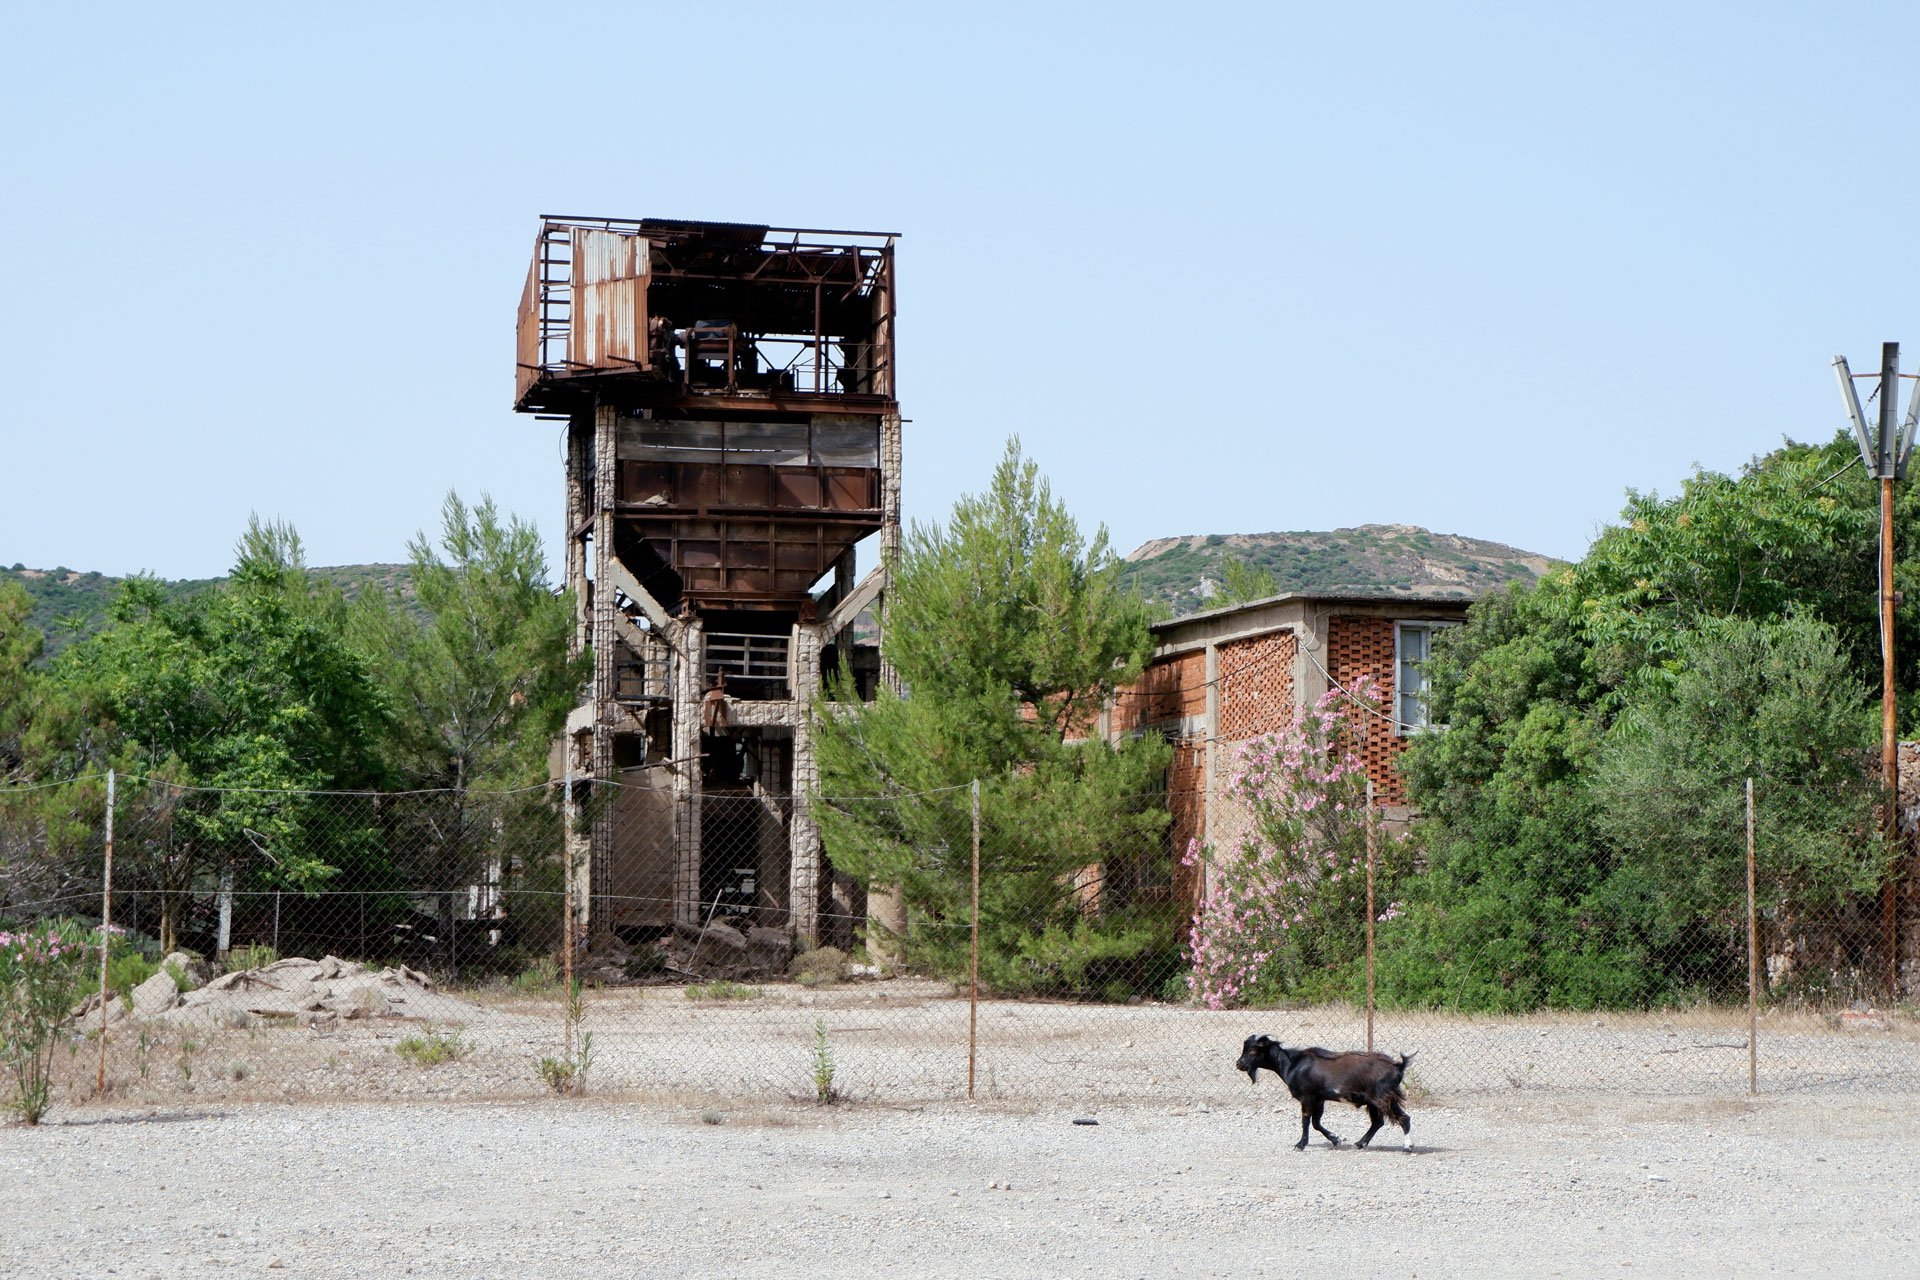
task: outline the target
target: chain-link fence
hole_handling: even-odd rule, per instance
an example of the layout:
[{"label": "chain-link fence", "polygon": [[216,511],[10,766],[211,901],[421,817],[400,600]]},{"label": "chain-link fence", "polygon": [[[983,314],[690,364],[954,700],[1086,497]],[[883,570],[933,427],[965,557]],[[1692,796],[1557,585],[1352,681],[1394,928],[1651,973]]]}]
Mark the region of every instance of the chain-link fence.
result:
[{"label": "chain-link fence", "polygon": [[1364,819],[1357,840],[1264,868],[1259,824],[1216,813],[1211,842],[1181,842],[1163,795],[1116,799],[1099,821],[968,789],[815,803],[740,787],[706,795],[628,780],[499,793],[324,794],[194,789],[123,778],[88,780],[0,794],[0,930],[111,925],[109,955],[91,965],[54,1059],[59,1098],[510,1096],[582,1089],[662,1097],[1158,1099],[1197,1106],[1246,1086],[1232,1066],[1244,1036],[1413,1055],[1412,1079],[1435,1095],[1565,1087],[1684,1093],[1911,1087],[1920,1063],[1920,1022],[1893,966],[1912,949],[1911,880],[1877,841],[1875,799],[1776,791],[1647,796],[1637,812],[1591,825],[1604,848],[1441,850]]}]

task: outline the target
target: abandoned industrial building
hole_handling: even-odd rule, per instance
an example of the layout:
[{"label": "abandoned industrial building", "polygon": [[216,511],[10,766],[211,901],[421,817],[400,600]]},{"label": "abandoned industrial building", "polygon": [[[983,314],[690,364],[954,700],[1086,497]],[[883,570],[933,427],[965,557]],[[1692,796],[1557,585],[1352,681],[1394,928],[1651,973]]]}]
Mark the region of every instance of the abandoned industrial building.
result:
[{"label": "abandoned industrial building", "polygon": [[[886,561],[900,534],[901,420],[895,382],[894,235],[689,221],[551,217],[543,218],[518,313],[515,409],[566,424],[566,584],[580,605],[573,646],[593,652],[590,696],[569,720],[558,769],[568,777],[627,783],[600,790],[586,822],[570,821],[569,857],[590,890],[574,899],[588,936],[695,923],[704,902],[810,940],[848,943],[867,906],[859,888],[829,872],[814,823],[789,797],[806,794],[814,778],[807,715],[827,673],[846,665],[867,697],[883,675],[874,643],[886,591]],[[875,564],[858,577],[855,545],[877,542]],[[586,803],[585,786],[568,787],[569,808]]]},{"label": "abandoned industrial building", "polygon": [[[594,654],[589,698],[571,716],[554,762],[555,779],[569,778],[569,860],[588,891],[574,896],[577,923],[593,937],[699,927],[717,911],[805,942],[851,946],[870,918],[901,929],[898,903],[833,872],[804,800],[816,779],[808,717],[828,675],[845,665],[861,698],[890,677],[880,658],[889,555],[900,545],[902,426],[895,376],[895,235],[706,222],[549,217],[542,221],[519,310],[515,409],[565,424],[566,581],[579,607],[572,644]],[[1167,785],[1172,850],[1221,834],[1232,819],[1222,783],[1235,744],[1280,727],[1328,689],[1368,674],[1389,708],[1366,750],[1366,764],[1389,816],[1406,816],[1393,759],[1422,721],[1420,662],[1434,630],[1462,620],[1467,599],[1326,593],[1284,596],[1158,624],[1153,664],[1101,714],[1099,733],[1161,733],[1176,747]],[[1192,902],[1205,889],[1173,859],[1172,896]],[[861,542],[876,553],[862,576],[855,560]]]}]

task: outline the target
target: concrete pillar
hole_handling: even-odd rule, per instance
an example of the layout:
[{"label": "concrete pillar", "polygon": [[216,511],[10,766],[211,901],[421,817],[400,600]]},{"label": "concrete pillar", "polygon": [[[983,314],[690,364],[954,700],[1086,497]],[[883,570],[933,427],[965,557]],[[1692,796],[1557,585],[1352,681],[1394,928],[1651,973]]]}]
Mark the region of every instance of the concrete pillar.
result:
[{"label": "concrete pillar", "polygon": [[[1203,748],[1201,785],[1203,801],[1201,808],[1200,837],[1204,843],[1217,830],[1216,811],[1219,802],[1218,783],[1222,776],[1219,764],[1220,745],[1218,741],[1220,697],[1219,684],[1220,663],[1218,646],[1208,642],[1204,652],[1204,677],[1206,684],[1206,701],[1201,733]],[[1203,898],[1208,890],[1206,865],[1202,864],[1197,870],[1200,878],[1198,889]]]},{"label": "concrete pillar", "polygon": [[1293,670],[1294,703],[1296,712],[1313,707],[1328,690],[1328,681],[1324,670],[1330,660],[1327,644],[1328,618],[1324,612],[1309,608],[1303,611],[1301,624],[1296,634],[1297,642]]}]

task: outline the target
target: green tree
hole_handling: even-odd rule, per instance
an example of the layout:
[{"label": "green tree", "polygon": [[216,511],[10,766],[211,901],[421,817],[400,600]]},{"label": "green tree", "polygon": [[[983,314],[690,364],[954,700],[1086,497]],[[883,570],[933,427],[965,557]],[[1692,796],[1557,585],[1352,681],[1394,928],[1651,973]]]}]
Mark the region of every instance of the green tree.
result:
[{"label": "green tree", "polygon": [[[1169,750],[1157,737],[1111,744],[1088,734],[1109,695],[1141,672],[1152,650],[1146,606],[1118,585],[1120,565],[1101,529],[1088,541],[1015,440],[1011,441],[986,493],[960,499],[945,527],[914,525],[894,571],[882,648],[907,690],[860,706],[842,679],[815,711],[820,791],[814,802],[832,863],[865,883],[898,888],[909,907],[908,960],[954,976],[965,970],[970,903],[971,826],[968,783],[981,780],[983,975],[1003,991],[1084,990],[1112,986],[1153,951],[1169,973],[1175,963],[1172,922],[1127,907],[1128,887],[1114,869],[1156,877],[1167,865],[1161,839],[1167,816],[1157,797]],[[1096,864],[1108,869],[1099,910],[1090,910],[1078,879]]]},{"label": "green tree", "polygon": [[1789,926],[1813,911],[1825,913],[1879,886],[1888,864],[1873,821],[1878,791],[1860,772],[1874,740],[1875,721],[1832,628],[1801,613],[1777,621],[1711,618],[1684,636],[1672,677],[1649,680],[1632,693],[1612,728],[1593,774],[1596,826],[1644,882],[1648,917],[1642,928],[1667,950],[1715,970],[1701,976],[1728,991],[1745,982],[1744,778],[1755,778],[1756,823],[1764,838],[1758,883],[1772,922]]},{"label": "green tree", "polygon": [[[1390,997],[1504,1010],[1549,1005],[1642,1004],[1684,995],[1715,979],[1688,957],[1717,954],[1701,937],[1710,913],[1670,875],[1681,845],[1660,833],[1704,827],[1648,794],[1664,751],[1676,777],[1714,778],[1720,824],[1744,777],[1727,753],[1753,752],[1762,787],[1792,788],[1823,811],[1794,817],[1809,832],[1851,832],[1857,817],[1859,758],[1838,746],[1862,720],[1862,676],[1878,662],[1871,650],[1876,492],[1846,467],[1852,444],[1843,436],[1822,448],[1789,444],[1732,476],[1699,472],[1671,499],[1632,493],[1619,523],[1602,532],[1582,562],[1476,605],[1467,625],[1441,639],[1429,668],[1435,714],[1451,730],[1419,739],[1401,762],[1413,799],[1427,817],[1418,834],[1429,870],[1414,886],[1406,918],[1383,935],[1382,984]],[[1757,711],[1753,671],[1769,671],[1828,719],[1762,734],[1752,724],[1784,724],[1785,702]],[[1821,856],[1843,882],[1878,856],[1858,846],[1842,859],[1829,843]],[[1759,749],[1800,739],[1823,763]],[[1835,635],[1846,636],[1846,663],[1816,657]]]},{"label": "green tree", "polygon": [[396,712],[387,752],[395,776],[406,788],[437,792],[408,806],[398,841],[411,877],[447,890],[476,878],[517,824],[546,820],[545,800],[524,790],[546,781],[548,750],[575,701],[590,658],[569,659],[567,648],[574,610],[571,596],[551,590],[537,529],[514,516],[503,519],[490,497],[471,508],[452,492],[444,501],[438,546],[422,532],[409,544],[415,600],[373,593],[363,597],[353,632]]},{"label": "green tree", "polygon": [[314,888],[343,870],[362,869],[380,856],[370,816],[315,793],[375,787],[385,780],[377,751],[390,723],[387,708],[363,660],[347,645],[339,627],[340,603],[310,580],[293,530],[254,519],[241,540],[231,580],[220,589],[174,603],[151,578],[126,582],[109,628],[64,652],[52,673],[80,702],[81,752],[95,766],[113,765],[129,778],[122,811],[123,855],[160,893],[162,946],[175,945],[185,894],[201,873],[229,866],[259,885]]},{"label": "green tree", "polygon": [[1222,565],[1222,582],[1217,592],[1208,602],[1208,607],[1223,608],[1270,598],[1281,593],[1271,568],[1253,562],[1242,556],[1227,558]]},{"label": "green tree", "polygon": [[24,743],[38,684],[33,665],[44,647],[44,637],[28,624],[33,602],[24,589],[11,582],[0,582],[0,785],[25,780],[26,764]]}]

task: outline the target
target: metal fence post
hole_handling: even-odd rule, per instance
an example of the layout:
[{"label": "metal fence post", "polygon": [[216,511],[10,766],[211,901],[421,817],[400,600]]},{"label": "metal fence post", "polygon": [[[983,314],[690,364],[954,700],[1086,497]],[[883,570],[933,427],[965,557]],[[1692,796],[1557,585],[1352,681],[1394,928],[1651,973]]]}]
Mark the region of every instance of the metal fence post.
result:
[{"label": "metal fence post", "polygon": [[1757,1095],[1757,1010],[1759,983],[1759,960],[1756,900],[1755,818],[1752,777],[1745,780],[1746,834],[1746,881],[1748,950],[1749,1060],[1749,1094]]},{"label": "metal fence post", "polygon": [[1366,784],[1366,982],[1366,1048],[1369,1053],[1374,1049],[1375,988],[1375,870],[1376,848],[1376,814],[1373,783],[1370,777]]},{"label": "metal fence post", "polygon": [[977,1048],[977,1020],[980,925],[979,917],[981,821],[980,816],[980,782],[975,778],[971,788],[971,904],[970,976],[967,1095],[970,1101],[974,1098]]},{"label": "metal fence post", "polygon": [[103,880],[101,918],[100,1010],[100,1023],[96,1093],[105,1093],[105,1065],[108,1036],[109,964],[114,848],[114,820],[116,792],[116,774],[110,767],[107,774],[104,838]]},{"label": "metal fence post", "polygon": [[[563,866],[563,992],[564,1053],[566,1063],[573,1063],[575,1029],[573,1020],[575,921],[575,868],[569,830],[562,846]],[[572,768],[565,771],[563,814],[571,815],[574,798]]]}]

